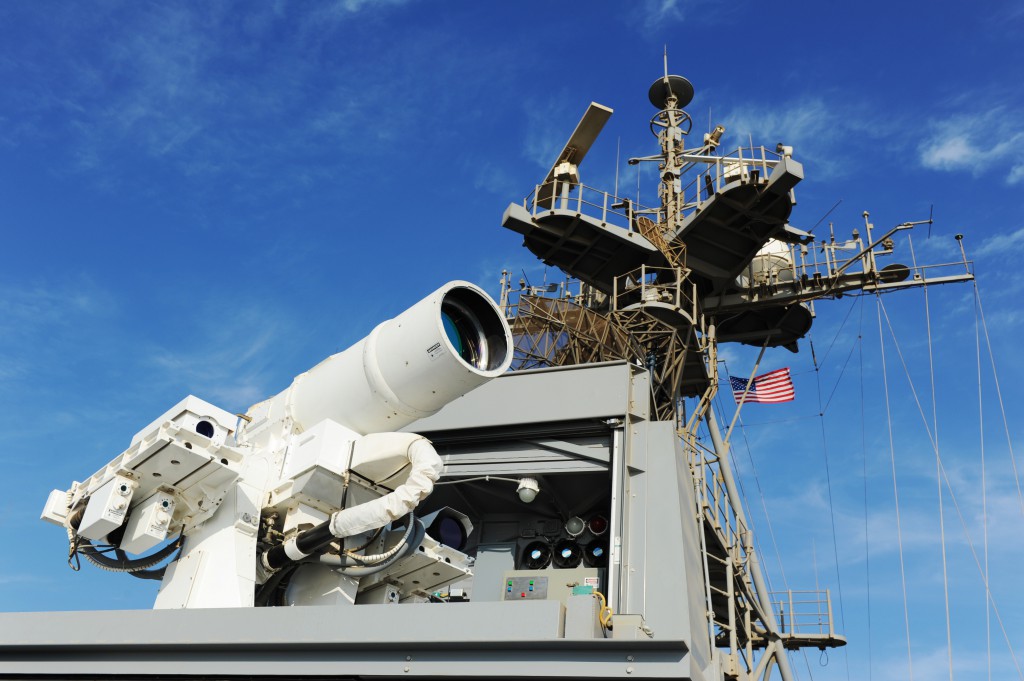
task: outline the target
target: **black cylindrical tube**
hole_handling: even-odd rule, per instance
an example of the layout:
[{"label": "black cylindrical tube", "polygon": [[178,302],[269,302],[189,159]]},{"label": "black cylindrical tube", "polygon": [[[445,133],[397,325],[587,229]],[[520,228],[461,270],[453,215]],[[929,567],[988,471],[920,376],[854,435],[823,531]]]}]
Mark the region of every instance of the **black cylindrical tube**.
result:
[{"label": "black cylindrical tube", "polygon": [[336,539],[330,530],[331,521],[329,520],[321,524],[300,533],[296,537],[296,547],[303,553],[309,555],[314,553],[323,548]]},{"label": "black cylindrical tube", "polygon": [[[306,556],[319,552],[337,538],[330,531],[331,520],[329,520],[298,534],[295,538],[295,546],[297,550]],[[269,549],[266,553],[266,564],[272,569],[278,569],[294,561],[289,557],[285,548],[287,542]]]}]

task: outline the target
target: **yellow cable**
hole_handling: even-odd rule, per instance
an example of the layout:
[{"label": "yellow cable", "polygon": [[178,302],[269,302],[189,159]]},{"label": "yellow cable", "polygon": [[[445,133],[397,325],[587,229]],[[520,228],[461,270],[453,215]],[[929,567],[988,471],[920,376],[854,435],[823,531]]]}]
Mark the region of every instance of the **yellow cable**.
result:
[{"label": "yellow cable", "polygon": [[612,629],[612,616],[613,612],[611,608],[607,606],[607,601],[604,595],[600,592],[595,590],[593,593],[600,601],[601,607],[599,613],[599,621],[604,629]]}]

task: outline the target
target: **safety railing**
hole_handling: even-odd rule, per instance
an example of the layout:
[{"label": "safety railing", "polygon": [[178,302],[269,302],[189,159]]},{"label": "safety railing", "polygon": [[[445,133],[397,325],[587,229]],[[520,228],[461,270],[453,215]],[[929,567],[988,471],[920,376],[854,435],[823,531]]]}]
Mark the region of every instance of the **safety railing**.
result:
[{"label": "safety railing", "polygon": [[687,163],[683,170],[682,177],[692,176],[691,180],[680,188],[681,200],[680,214],[673,216],[678,223],[690,213],[699,210],[720,191],[733,183],[758,183],[767,180],[771,170],[782,160],[783,156],[762,146],[755,147],[740,147],[725,156],[695,156],[684,155],[684,159]]},{"label": "safety railing", "polygon": [[534,191],[524,199],[523,206],[535,217],[553,210],[566,210],[597,219],[603,224],[612,225],[636,232],[636,220],[638,216],[646,216],[657,222],[661,219],[658,209],[644,206],[632,199],[569,181],[554,180],[547,183],[536,185]]},{"label": "safety railing", "polygon": [[642,266],[613,279],[612,311],[621,311],[632,306],[645,303],[656,303],[673,306],[688,314],[691,325],[698,319],[697,296],[696,284],[685,276],[679,268]]},{"label": "safety railing", "polygon": [[803,638],[810,637],[835,638],[833,624],[830,589],[813,591],[796,591],[790,590],[770,593],[770,600],[780,628],[780,633]]},{"label": "safety railing", "polygon": [[[738,284],[750,289],[762,289],[768,292],[782,291],[796,293],[821,294],[833,289],[841,292],[848,287],[908,287],[961,280],[973,276],[971,261],[966,261],[920,265],[913,264],[900,267],[878,268],[876,258],[893,253],[891,248],[878,251],[864,251],[858,240],[855,247],[823,242],[803,246],[775,243],[775,251],[758,253],[738,278]],[[857,253],[850,258],[849,252]]]},{"label": "safety railing", "polygon": [[695,490],[698,496],[697,502],[706,520],[717,533],[724,547],[729,550],[737,546],[739,555],[745,556],[747,529],[734,512],[720,469],[719,459],[714,452],[706,447],[690,433],[684,433],[684,447],[695,482]]}]

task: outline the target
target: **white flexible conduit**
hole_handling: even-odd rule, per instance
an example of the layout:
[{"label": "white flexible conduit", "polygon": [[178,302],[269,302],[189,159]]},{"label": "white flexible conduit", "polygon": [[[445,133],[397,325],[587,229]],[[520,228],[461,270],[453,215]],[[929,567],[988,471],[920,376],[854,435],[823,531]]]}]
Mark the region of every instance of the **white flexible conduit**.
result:
[{"label": "white flexible conduit", "polygon": [[[373,480],[385,480],[396,475],[393,471],[389,476],[381,474],[389,467],[393,470],[395,462],[401,462],[401,467],[408,466],[412,467],[406,481],[391,492],[379,498],[334,513],[331,519],[330,532],[339,539],[379,528],[412,512],[420,502],[430,494],[443,469],[443,463],[430,441],[419,435],[408,433],[378,433],[368,435],[357,441],[352,466],[354,471]],[[375,473],[366,475],[363,471]]]}]

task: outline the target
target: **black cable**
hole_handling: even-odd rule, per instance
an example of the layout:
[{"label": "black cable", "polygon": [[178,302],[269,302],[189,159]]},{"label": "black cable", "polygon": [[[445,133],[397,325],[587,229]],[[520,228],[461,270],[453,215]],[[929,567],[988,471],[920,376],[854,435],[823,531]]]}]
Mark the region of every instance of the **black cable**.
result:
[{"label": "black cable", "polygon": [[262,607],[270,605],[269,601],[283,581],[290,577],[299,564],[292,564],[276,572],[262,585],[258,589],[255,595],[254,604],[257,607]]},{"label": "black cable", "polygon": [[80,536],[76,537],[75,553],[84,555],[88,561],[102,569],[115,572],[133,572],[149,570],[163,561],[182,546],[183,538],[180,534],[177,539],[151,555],[136,559],[129,559],[125,553],[119,549],[114,552],[119,558],[111,558],[93,546],[89,540]]},{"label": "black cable", "polygon": [[81,567],[81,564],[79,556],[79,547],[81,539],[77,534],[71,541],[69,546],[68,565],[74,571],[80,571]]},{"label": "black cable", "polygon": [[[184,548],[184,542],[180,540],[178,553],[165,565],[155,569],[149,569],[133,571],[126,574],[139,579],[148,580],[162,581],[168,566],[172,563],[180,558]],[[127,555],[124,551],[118,548],[113,549],[120,560],[128,560]]]}]

